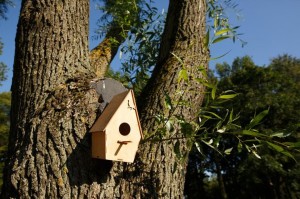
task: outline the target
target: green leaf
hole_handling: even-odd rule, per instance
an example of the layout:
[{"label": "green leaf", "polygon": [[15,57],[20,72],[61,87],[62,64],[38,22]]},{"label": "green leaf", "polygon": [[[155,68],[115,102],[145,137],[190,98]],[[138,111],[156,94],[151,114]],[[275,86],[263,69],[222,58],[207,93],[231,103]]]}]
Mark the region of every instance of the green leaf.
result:
[{"label": "green leaf", "polygon": [[157,131],[157,135],[159,135],[161,137],[165,136],[166,134],[167,129],[164,127],[160,127],[162,128],[158,128]]},{"label": "green leaf", "polygon": [[212,43],[215,44],[213,43],[217,43],[229,38],[231,38],[231,36],[219,36],[221,37],[216,37],[218,38],[214,39]]},{"label": "green leaf", "polygon": [[204,78],[206,81],[207,77],[207,67],[206,67],[201,64],[201,66],[200,64],[197,68],[200,72],[201,70],[202,75],[206,78]]},{"label": "green leaf", "polygon": [[282,138],[287,137],[291,134],[290,133],[279,132],[269,135],[272,137],[277,137]]},{"label": "green leaf", "polygon": [[211,139],[206,143],[210,145],[213,143],[213,139]]},{"label": "green leaf", "polygon": [[266,142],[270,147],[278,152],[280,152],[284,151],[284,148],[280,146],[267,141]]},{"label": "green leaf", "polygon": [[[213,112],[208,111],[204,111],[204,112],[212,115],[221,120],[223,120],[220,116]],[[205,117],[205,116],[204,115],[204,117]]]},{"label": "green leaf", "polygon": [[241,26],[236,26],[230,29],[235,30],[239,28]]},{"label": "green leaf", "polygon": [[186,137],[191,137],[189,136],[193,135],[194,131],[193,126],[189,123],[185,122],[180,124],[181,128],[181,130],[182,134]]},{"label": "green leaf", "polygon": [[257,151],[252,150],[252,152],[258,159],[262,159],[261,158],[256,152]]},{"label": "green leaf", "polygon": [[268,136],[254,131],[248,130],[241,130],[243,131],[233,132],[233,134],[246,135],[252,136],[255,137],[261,137],[265,138],[266,137],[270,137]]},{"label": "green leaf", "polygon": [[300,148],[300,142],[293,142],[295,143],[289,142],[290,147],[295,148]]},{"label": "green leaf", "polygon": [[155,118],[158,123],[161,123],[163,117],[160,115],[155,115]]},{"label": "green leaf", "polygon": [[213,141],[211,138],[209,142],[207,142],[203,140],[200,141],[202,142],[208,146],[213,149],[221,155],[223,154],[217,149],[217,148],[212,145]]},{"label": "green leaf", "polygon": [[230,124],[233,120],[233,109],[231,109],[229,119]]},{"label": "green leaf", "polygon": [[168,120],[165,125],[168,132],[172,132],[174,129],[172,122],[169,120]]},{"label": "green leaf", "polygon": [[231,29],[227,28],[225,29],[223,29],[216,32],[215,35],[221,35],[225,33],[227,33],[231,31]]},{"label": "green leaf", "polygon": [[208,59],[211,61],[219,59],[227,55],[231,50],[222,55],[217,57],[212,58]]},{"label": "green leaf", "polygon": [[281,153],[291,158],[296,162],[297,162],[297,161],[293,155],[287,151],[282,151]]},{"label": "green leaf", "polygon": [[170,110],[173,109],[172,101],[169,95],[165,92],[164,94],[165,96],[165,103],[166,107]]},{"label": "green leaf", "polygon": [[182,69],[179,71],[178,78],[178,82],[179,82],[183,79],[185,81],[189,80],[188,79],[188,74],[186,69]]},{"label": "green leaf", "polygon": [[250,129],[259,124],[262,120],[269,112],[269,110],[265,110],[261,112],[250,121],[250,124],[245,128]]},{"label": "green leaf", "polygon": [[246,145],[244,145],[248,152],[250,153],[252,151],[249,146],[245,144]]},{"label": "green leaf", "polygon": [[216,16],[214,19],[214,27],[217,28],[218,26],[218,18]]},{"label": "green leaf", "polygon": [[213,100],[215,99],[217,87],[218,86],[214,85],[211,92],[211,96]]},{"label": "green leaf", "polygon": [[183,60],[179,57],[173,53],[170,53],[183,65],[184,65]]},{"label": "green leaf", "polygon": [[239,153],[242,152],[243,146],[241,142],[239,142],[238,145],[238,151]]},{"label": "green leaf", "polygon": [[203,155],[200,144],[197,142],[195,142],[195,145],[199,153]]},{"label": "green leaf", "polygon": [[219,129],[216,131],[219,133],[224,133],[226,131],[226,127],[224,127]]},{"label": "green leaf", "polygon": [[237,96],[239,94],[230,94],[228,95],[221,95],[217,98],[222,99],[231,99]]},{"label": "green leaf", "polygon": [[283,154],[291,158],[295,161],[297,162],[293,155],[287,151],[285,150],[284,149],[284,148],[280,146],[270,142],[266,142],[269,146],[271,148],[278,152]]},{"label": "green leaf", "polygon": [[213,118],[210,116],[205,115],[201,115],[202,118],[211,119]]},{"label": "green leaf", "polygon": [[204,39],[204,44],[207,49],[209,46],[210,35],[209,28]]},{"label": "green leaf", "polygon": [[196,81],[200,83],[209,88],[213,88],[214,86],[214,84],[212,84],[206,81],[208,80],[201,78],[195,78]]},{"label": "green leaf", "polygon": [[233,147],[227,149],[223,152],[227,155],[230,155],[233,148]]}]

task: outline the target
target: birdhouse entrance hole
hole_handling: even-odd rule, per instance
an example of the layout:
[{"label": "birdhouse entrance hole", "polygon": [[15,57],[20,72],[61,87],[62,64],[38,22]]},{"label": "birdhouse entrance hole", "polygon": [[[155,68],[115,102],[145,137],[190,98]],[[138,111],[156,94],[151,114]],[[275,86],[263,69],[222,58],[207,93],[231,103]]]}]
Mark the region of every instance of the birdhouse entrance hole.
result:
[{"label": "birdhouse entrance hole", "polygon": [[131,129],[129,124],[127,123],[122,123],[119,127],[119,131],[121,135],[125,136],[129,134]]}]

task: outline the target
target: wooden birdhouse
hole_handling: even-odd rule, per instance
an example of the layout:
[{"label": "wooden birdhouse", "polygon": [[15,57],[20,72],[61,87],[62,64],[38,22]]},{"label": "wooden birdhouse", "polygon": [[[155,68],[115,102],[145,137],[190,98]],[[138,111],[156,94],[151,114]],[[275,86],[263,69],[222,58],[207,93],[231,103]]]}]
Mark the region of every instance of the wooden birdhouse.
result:
[{"label": "wooden birdhouse", "polygon": [[97,158],[109,160],[121,161],[128,162],[133,162],[135,157],[138,146],[140,141],[143,136],[137,110],[133,91],[129,90],[116,95],[112,99],[103,112],[92,127],[90,131],[92,134],[92,157]]}]

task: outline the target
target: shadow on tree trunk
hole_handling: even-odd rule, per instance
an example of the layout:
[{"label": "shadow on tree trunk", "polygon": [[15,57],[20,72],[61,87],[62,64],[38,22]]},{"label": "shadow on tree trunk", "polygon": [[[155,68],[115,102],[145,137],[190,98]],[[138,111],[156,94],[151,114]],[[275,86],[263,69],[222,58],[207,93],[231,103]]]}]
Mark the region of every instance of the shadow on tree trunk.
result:
[{"label": "shadow on tree trunk", "polygon": [[107,182],[107,181],[110,176],[110,172],[113,166],[113,162],[109,160],[105,160],[92,158],[91,153],[91,134],[87,132],[83,139],[78,143],[76,147],[68,158],[66,164],[69,178],[69,182],[71,186],[77,185],[75,186],[80,186],[84,184],[91,184],[95,182],[98,183],[103,183]]}]

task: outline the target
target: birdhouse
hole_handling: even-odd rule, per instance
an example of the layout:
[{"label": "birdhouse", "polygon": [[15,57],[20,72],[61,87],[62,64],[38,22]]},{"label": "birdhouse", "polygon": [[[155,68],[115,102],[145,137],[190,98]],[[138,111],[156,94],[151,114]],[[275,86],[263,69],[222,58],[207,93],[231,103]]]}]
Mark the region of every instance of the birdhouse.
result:
[{"label": "birdhouse", "polygon": [[92,134],[92,157],[97,158],[109,160],[121,161],[128,162],[133,162],[135,157],[136,152],[140,141],[143,136],[137,110],[133,91],[129,90],[116,95],[115,95],[92,127],[90,131]]}]

